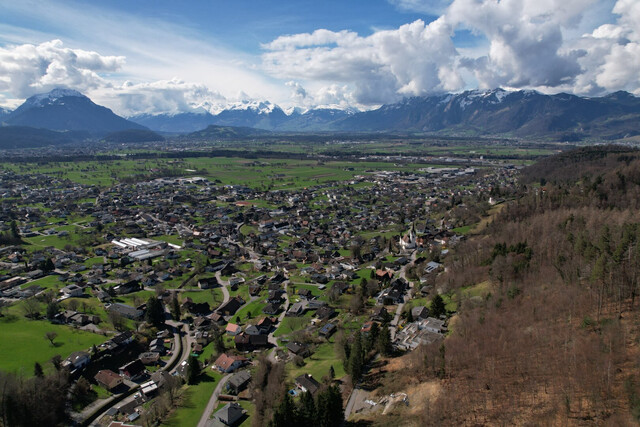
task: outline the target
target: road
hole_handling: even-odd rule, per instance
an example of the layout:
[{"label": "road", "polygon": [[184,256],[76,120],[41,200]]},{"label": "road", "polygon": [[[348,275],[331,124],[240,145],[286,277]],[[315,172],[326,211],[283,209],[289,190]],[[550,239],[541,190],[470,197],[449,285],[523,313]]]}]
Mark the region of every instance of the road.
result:
[{"label": "road", "polygon": [[[397,332],[397,327],[403,310],[406,302],[410,299],[409,295],[405,295],[402,303],[397,306],[396,312],[394,318],[390,323],[389,328],[390,333],[391,341],[393,341]],[[413,251],[410,257],[411,261],[403,266],[400,270],[399,277],[406,281],[406,271],[409,266],[416,260],[417,256],[417,251]],[[412,281],[408,281],[410,290],[414,285]]]},{"label": "road", "polygon": [[[276,361],[275,356],[277,347],[278,347],[277,341],[274,335],[275,331],[277,330],[277,326],[275,326],[273,331],[269,333],[268,338],[268,342],[274,345],[274,349],[267,355],[268,360],[275,364]],[[284,282],[284,288],[285,292],[284,296],[285,298],[285,302],[283,308],[283,312],[279,316],[277,320],[277,324],[279,326],[283,320],[289,307],[290,303],[288,292],[288,286],[289,282],[288,280]]]},{"label": "road", "polygon": [[229,281],[222,280],[220,271],[215,272],[215,276],[217,280],[221,287],[223,294],[223,300],[222,304],[223,304],[229,301],[230,297],[229,290],[228,291]]},{"label": "road", "polygon": [[[170,367],[169,373],[174,373],[181,362],[187,358],[189,354],[190,344],[190,336],[182,330],[184,324],[170,320],[166,323],[174,328],[174,352],[166,365],[158,370],[165,370]],[[116,401],[119,395],[111,397],[101,402],[101,406],[97,405],[87,408],[82,412],[73,417],[78,424],[85,425],[87,420],[92,420],[92,425],[96,425],[96,421],[101,419],[105,415],[108,410],[117,405],[121,406],[134,400],[132,391],[130,391],[131,395],[120,401]],[[132,390],[139,388],[139,384],[133,384]],[[91,417],[97,412],[99,412],[95,418]],[[176,358],[178,362],[174,364]]]},{"label": "road", "polygon": [[211,416],[212,412],[216,407],[218,402],[218,398],[223,387],[231,377],[233,374],[230,373],[223,377],[219,382],[212,394],[200,420],[197,427],[205,427],[207,422]]}]

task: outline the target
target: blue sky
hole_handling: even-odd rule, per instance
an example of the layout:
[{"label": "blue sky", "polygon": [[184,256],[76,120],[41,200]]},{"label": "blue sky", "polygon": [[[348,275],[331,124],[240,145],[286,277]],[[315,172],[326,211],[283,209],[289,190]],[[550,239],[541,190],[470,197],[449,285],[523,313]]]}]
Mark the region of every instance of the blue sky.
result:
[{"label": "blue sky", "polygon": [[226,1],[108,1],[92,2],[20,0],[0,2],[0,106],[14,107],[30,95],[62,86],[80,90],[95,100],[125,115],[206,109],[214,113],[228,106],[267,99],[285,107],[313,108],[317,106],[371,108],[409,96],[498,87],[595,95],[622,89],[640,94],[637,71],[640,67],[640,5],[634,0],[458,0]]}]

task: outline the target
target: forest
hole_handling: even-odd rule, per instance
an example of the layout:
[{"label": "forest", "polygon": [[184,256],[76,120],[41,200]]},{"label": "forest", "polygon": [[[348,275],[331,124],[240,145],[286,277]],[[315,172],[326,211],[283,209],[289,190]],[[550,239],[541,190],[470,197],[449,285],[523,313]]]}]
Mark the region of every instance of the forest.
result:
[{"label": "forest", "polygon": [[[460,302],[457,315],[450,322],[450,334],[444,342],[421,348],[403,357],[404,368],[385,377],[385,386],[430,384],[432,390],[418,404],[419,410],[375,421],[378,426],[410,419],[417,425],[443,425],[494,424],[507,425],[540,424],[580,425],[588,424],[635,425],[640,419],[640,372],[638,362],[640,249],[640,152],[625,148],[606,146],[585,148],[544,159],[523,171],[518,193],[481,233],[464,241],[446,261],[447,272],[439,276],[436,285],[441,292],[457,293]],[[485,281],[491,283],[491,290],[482,296],[469,297],[462,290]]]}]

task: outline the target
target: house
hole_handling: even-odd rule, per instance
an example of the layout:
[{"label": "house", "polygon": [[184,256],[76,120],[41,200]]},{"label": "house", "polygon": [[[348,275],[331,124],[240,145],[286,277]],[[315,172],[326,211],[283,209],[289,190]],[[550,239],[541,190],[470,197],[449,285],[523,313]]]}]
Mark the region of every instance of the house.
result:
[{"label": "house", "polygon": [[227,383],[226,387],[228,391],[236,395],[247,387],[251,379],[251,375],[249,371],[245,370],[237,373],[231,377]]},{"label": "house", "polygon": [[316,313],[316,317],[321,320],[326,320],[336,315],[336,311],[332,308],[327,306],[323,306],[318,309]]},{"label": "house", "polygon": [[311,290],[307,289],[300,289],[298,292],[298,296],[299,294],[300,298],[307,300],[314,298],[313,294],[312,294]]},{"label": "house", "polygon": [[144,374],[146,370],[145,366],[140,359],[137,359],[119,368],[119,372],[122,377],[128,380],[133,380],[138,378]]},{"label": "house", "polygon": [[91,359],[89,354],[83,351],[77,351],[79,352],[74,352],[64,361],[62,365],[65,366],[70,367],[71,370],[83,368],[89,364]]},{"label": "house", "polygon": [[123,380],[118,374],[110,370],[100,370],[94,377],[95,381],[101,386],[110,391],[122,384]]},{"label": "house", "polygon": [[108,311],[117,313],[124,317],[134,320],[139,320],[143,317],[144,313],[142,310],[133,307],[125,304],[119,303],[112,303],[106,307]]},{"label": "house", "polygon": [[305,312],[305,308],[303,304],[299,302],[297,302],[290,306],[290,307],[286,314],[288,316],[293,316],[291,317],[300,316]]},{"label": "house", "polygon": [[225,329],[225,332],[230,335],[235,336],[242,332],[242,327],[239,325],[232,323],[228,323]]},{"label": "house", "polygon": [[152,352],[156,352],[162,354],[166,353],[166,349],[164,345],[164,340],[159,338],[155,338],[157,339],[152,340],[149,345],[149,351]]},{"label": "house", "polygon": [[238,423],[239,419],[240,421],[244,415],[244,411],[239,404],[234,402],[230,402],[214,414],[214,417],[222,423],[227,426],[232,426]]},{"label": "house", "polygon": [[149,352],[145,352],[140,354],[139,356],[139,360],[145,365],[154,365],[158,363],[160,356],[160,352],[150,351]]},{"label": "house", "polygon": [[292,354],[303,357],[307,357],[310,355],[310,351],[308,346],[306,344],[298,342],[290,342],[287,344],[287,348]]},{"label": "house", "polygon": [[303,374],[295,379],[295,386],[303,392],[309,392],[314,395],[318,390],[320,388],[320,384],[309,374]]},{"label": "house", "polygon": [[241,367],[248,361],[245,357],[241,356],[232,356],[222,353],[216,360],[213,365],[213,368],[225,373],[229,373],[234,371]]},{"label": "house", "polygon": [[280,311],[280,307],[279,304],[275,304],[269,303],[262,309],[263,313],[270,315],[276,315]]},{"label": "house", "polygon": [[336,330],[337,329],[335,324],[331,323],[327,323],[319,330],[318,334],[328,339]]},{"label": "house", "polygon": [[429,317],[429,310],[424,306],[416,306],[418,307],[413,307],[411,311],[412,319],[415,321],[426,319]]},{"label": "house", "polygon": [[261,334],[268,334],[275,323],[274,319],[270,317],[265,317],[261,319],[260,319],[256,325],[256,326],[259,330]]},{"label": "house", "polygon": [[372,315],[370,316],[371,320],[374,320],[379,322],[383,322],[388,319],[390,315],[389,314],[386,308],[382,306],[381,306],[374,308]]},{"label": "house", "polygon": [[211,277],[207,278],[200,278],[198,281],[198,286],[202,289],[210,289],[219,286],[219,284],[216,278],[214,277]]},{"label": "house", "polygon": [[132,332],[130,331],[125,331],[113,337],[110,341],[113,343],[117,346],[122,347],[126,346],[134,341],[134,336]]},{"label": "house", "polygon": [[237,350],[242,351],[252,351],[259,348],[269,347],[268,338],[266,335],[250,335],[243,332],[237,335],[236,335],[234,340]]},{"label": "house", "polygon": [[424,272],[428,274],[436,270],[442,266],[442,264],[433,261],[429,261],[431,262],[428,262],[424,270]]},{"label": "house", "polygon": [[60,291],[63,293],[63,297],[68,298],[75,297],[79,297],[83,295],[83,290],[80,286],[73,284],[66,286]]},{"label": "house", "polygon": [[140,385],[140,389],[143,395],[148,398],[157,392],[159,387],[153,380],[150,380]]},{"label": "house", "polygon": [[216,311],[221,314],[227,316],[231,316],[235,314],[244,304],[244,300],[240,297],[237,296],[230,299],[225,303],[220,306]]}]

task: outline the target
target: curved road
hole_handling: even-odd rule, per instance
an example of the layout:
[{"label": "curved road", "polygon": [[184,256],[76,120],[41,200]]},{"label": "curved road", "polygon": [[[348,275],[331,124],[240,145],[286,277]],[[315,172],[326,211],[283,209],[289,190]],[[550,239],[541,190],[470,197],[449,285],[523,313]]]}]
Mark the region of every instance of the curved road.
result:
[{"label": "curved road", "polygon": [[209,401],[197,426],[198,427],[205,427],[207,422],[209,419],[218,402],[218,398],[222,389],[222,388],[233,374],[229,373],[221,379],[213,392]]}]

